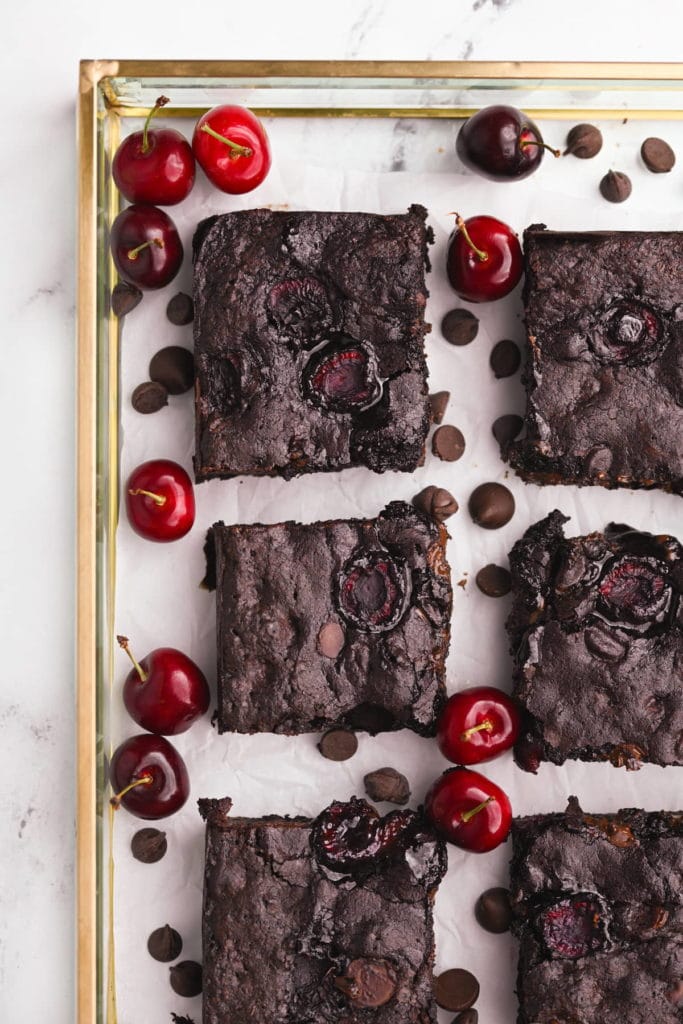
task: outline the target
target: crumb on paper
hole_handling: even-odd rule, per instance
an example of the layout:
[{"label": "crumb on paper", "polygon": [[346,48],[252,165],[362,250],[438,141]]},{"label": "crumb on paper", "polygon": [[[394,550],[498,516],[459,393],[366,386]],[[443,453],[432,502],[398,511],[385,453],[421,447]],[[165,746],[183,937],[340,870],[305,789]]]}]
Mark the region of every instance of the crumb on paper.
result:
[{"label": "crumb on paper", "polygon": [[466,588],[468,580],[466,578],[462,578],[462,579],[458,581],[457,586],[461,587],[463,590]]}]

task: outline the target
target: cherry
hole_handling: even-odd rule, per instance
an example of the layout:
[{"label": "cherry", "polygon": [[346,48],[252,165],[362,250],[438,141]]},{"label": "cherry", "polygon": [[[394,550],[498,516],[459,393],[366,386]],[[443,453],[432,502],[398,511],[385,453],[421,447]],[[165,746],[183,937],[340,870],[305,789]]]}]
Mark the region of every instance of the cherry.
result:
[{"label": "cherry", "polygon": [[390,556],[388,552],[379,550],[355,555],[344,566],[338,579],[338,601],[340,611],[347,620],[358,629],[373,633],[387,631],[394,628],[401,620],[407,608],[411,593],[411,580],[406,566]]},{"label": "cherry", "polygon": [[436,829],[450,842],[464,849],[478,853],[488,852],[496,847],[506,839],[511,828],[512,812],[508,797],[496,784],[479,773],[463,767],[450,768],[435,781],[426,796],[425,805],[426,815]]},{"label": "cherry", "polygon": [[152,117],[169,102],[168,97],[160,96],[150,111],[142,131],[134,132],[121,142],[115,153],[112,165],[113,178],[119,190],[129,202],[162,205],[175,205],[184,199],[192,189],[195,178],[195,161],[191,146],[181,133],[172,129],[149,129]]},{"label": "cherry", "polygon": [[521,278],[523,269],[522,250],[516,234],[507,224],[493,217],[481,215],[465,220],[456,213],[456,227],[449,240],[447,255],[447,272],[450,283],[461,298],[471,302],[482,302],[500,299],[512,291]]},{"label": "cherry", "polygon": [[667,611],[671,600],[672,589],[667,577],[665,566],[655,558],[625,555],[607,564],[598,587],[600,609],[611,619],[639,624],[661,620]]},{"label": "cherry", "polygon": [[181,651],[168,647],[155,649],[138,663],[130,651],[128,639],[118,635],[117,640],[122,649],[126,651],[134,666],[127,676],[123,688],[123,699],[127,710],[137,724],[155,734],[172,735],[184,732],[209,709],[210,693],[205,676],[194,662]]},{"label": "cherry", "polygon": [[334,802],[318,816],[312,827],[311,842],[317,860],[331,870],[339,872],[350,871],[371,867],[380,860],[404,851],[424,834],[424,823],[414,810],[393,811],[381,818],[375,808],[365,800],[354,797],[349,802]]},{"label": "cherry", "polygon": [[546,946],[551,953],[561,957],[574,959],[603,948],[606,942],[605,925],[603,907],[594,895],[580,893],[564,899],[559,900],[541,912],[538,923]]},{"label": "cherry", "polygon": [[156,289],[164,287],[175,277],[181,266],[183,258],[183,247],[175,224],[165,212],[152,205],[135,204],[122,210],[112,224],[110,241],[114,262],[121,277],[143,289]]},{"label": "cherry", "polygon": [[312,358],[304,373],[304,389],[307,395],[317,406],[334,413],[349,413],[363,411],[376,404],[382,397],[383,383],[377,372],[377,362],[371,350],[350,341],[346,343],[326,347]]},{"label": "cherry", "polygon": [[437,741],[442,754],[449,760],[457,764],[471,765],[491,759],[511,748],[518,738],[520,727],[520,715],[515,703],[508,695],[493,687],[483,686],[469,688],[453,695],[447,702],[438,724]]},{"label": "cherry", "polygon": [[190,478],[182,466],[170,460],[158,459],[148,461],[140,465],[131,473],[126,486],[126,508],[129,521],[135,532],[150,540],[161,542],[174,541],[186,535],[194,524],[195,510],[194,494]]},{"label": "cherry", "polygon": [[160,736],[143,733],[134,736],[123,742],[113,754],[110,766],[110,783],[115,793],[110,802],[115,809],[122,805],[131,813],[141,818],[153,820],[169,816],[181,808],[188,798],[190,788],[188,772],[184,761],[169,741]]},{"label": "cherry", "polygon": [[482,109],[465,121],[459,131],[456,142],[456,151],[465,166],[491,180],[498,181],[522,180],[539,167],[546,149],[558,158],[561,153],[544,143],[539,128],[523,112],[511,106],[494,105]]},{"label": "cherry", "polygon": [[234,105],[221,105],[210,110],[199,119],[194,130],[192,146],[196,159],[212,183],[222,191],[232,194],[243,194],[251,191],[261,184],[269,172],[271,161],[269,142],[263,125],[248,109]]}]

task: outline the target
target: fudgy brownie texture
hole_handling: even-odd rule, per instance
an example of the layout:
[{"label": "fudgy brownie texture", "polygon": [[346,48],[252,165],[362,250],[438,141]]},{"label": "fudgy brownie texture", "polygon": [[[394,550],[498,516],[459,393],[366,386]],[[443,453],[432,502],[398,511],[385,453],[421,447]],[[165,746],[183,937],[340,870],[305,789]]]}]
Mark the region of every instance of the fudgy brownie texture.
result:
[{"label": "fudgy brownie texture", "polygon": [[213,525],[207,536],[207,586],[217,589],[218,723],[219,731],[297,733],[316,731],[339,725],[376,732],[405,727],[430,735],[445,700],[444,661],[449,645],[452,592],[449,567],[445,559],[446,528],[404,502],[391,502],[375,520],[335,520],[305,525],[289,522],[272,525]]},{"label": "fudgy brownie texture", "polygon": [[[447,865],[444,844],[427,831],[421,831],[417,813],[399,810],[381,820],[365,801],[333,805],[317,819],[271,817],[259,819],[230,818],[231,800],[199,800],[200,810],[207,823],[203,919],[203,1024],[363,1024],[431,1024],[437,1020],[431,984],[434,950],[432,902]],[[359,872],[329,869],[319,860],[321,835],[325,845],[344,834],[340,817],[346,816],[351,831],[357,818],[375,821],[375,836],[393,838],[372,850]]]},{"label": "fudgy brownie texture", "polygon": [[507,626],[514,658],[514,694],[525,712],[525,725],[514,752],[520,766],[533,772],[542,759],[561,764],[567,759],[609,760],[616,765],[637,768],[642,760],[664,765],[683,764],[683,550],[676,538],[633,530],[625,525],[610,524],[604,532],[568,539],[563,536],[566,517],[556,510],[528,530],[509,555],[514,600]]},{"label": "fudgy brownie texture", "polygon": [[683,492],[683,232],[618,232],[558,233],[536,224],[524,233],[525,270],[524,301],[530,354],[523,378],[527,391],[526,436],[504,447],[509,461],[524,479],[540,483],[600,484],[607,487],[658,488]]},{"label": "fudgy brownie texture", "polygon": [[357,213],[275,212],[265,209],[234,212],[200,222],[194,240],[194,328],[196,375],[196,435],[195,472],[198,481],[242,474],[293,476],[306,472],[335,470],[357,465],[381,472],[388,469],[411,471],[422,463],[430,420],[424,347],[427,254],[432,237],[423,206],[412,206],[407,214],[391,216]]},{"label": "fudgy brownie texture", "polygon": [[572,796],[565,814],[538,815],[514,820],[512,830],[511,895],[514,931],[520,942],[518,976],[519,1024],[680,1024],[683,1001],[683,813],[626,809],[614,814],[585,814]]}]

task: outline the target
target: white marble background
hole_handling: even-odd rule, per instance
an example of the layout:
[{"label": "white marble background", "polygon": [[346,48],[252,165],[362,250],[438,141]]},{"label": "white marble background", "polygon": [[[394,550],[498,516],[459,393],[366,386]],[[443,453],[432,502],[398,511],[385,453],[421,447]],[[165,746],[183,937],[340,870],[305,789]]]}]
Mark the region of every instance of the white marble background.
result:
[{"label": "white marble background", "polygon": [[73,647],[74,537],[75,197],[76,184],[75,105],[78,58],[392,58],[413,59],[674,60],[682,58],[683,10],[678,0],[440,0],[345,0],[340,5],[318,0],[266,0],[236,4],[226,0],[202,0],[190,6],[174,0],[105,4],[96,0],[20,0],[4,10],[0,32],[3,144],[0,150],[0,315],[0,413],[3,438],[0,495],[0,609],[2,664],[0,711],[0,1012],[5,1022],[69,1024],[75,1020],[73,957],[74,722]]}]

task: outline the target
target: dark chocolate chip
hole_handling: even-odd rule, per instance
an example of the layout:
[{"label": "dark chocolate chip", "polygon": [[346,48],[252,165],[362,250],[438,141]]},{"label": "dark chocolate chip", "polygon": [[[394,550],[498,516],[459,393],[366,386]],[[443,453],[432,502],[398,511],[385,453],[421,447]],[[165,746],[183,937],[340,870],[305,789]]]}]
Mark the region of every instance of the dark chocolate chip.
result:
[{"label": "dark chocolate chip", "polygon": [[472,342],[478,334],[479,321],[477,317],[467,309],[457,308],[448,312],[444,317],[441,324],[441,331],[446,341],[457,346],[463,346]]},{"label": "dark chocolate chip", "polygon": [[469,1009],[477,1000],[481,988],[475,976],[465,969],[456,968],[445,971],[435,979],[434,988],[434,997],[439,1007],[455,1012]]},{"label": "dark chocolate chip", "polygon": [[509,571],[503,567],[491,563],[479,570],[476,576],[476,583],[481,592],[487,596],[497,598],[507,595],[511,589],[511,576]]},{"label": "dark chocolate chip", "polygon": [[565,155],[571,154],[581,159],[593,158],[601,149],[603,144],[602,134],[598,128],[585,122],[573,127],[567,135]]},{"label": "dark chocolate chip", "polygon": [[496,378],[500,379],[509,377],[515,374],[519,368],[521,363],[521,353],[519,347],[511,340],[505,339],[500,341],[496,344],[491,352],[490,359],[490,366]]},{"label": "dark chocolate chip", "polygon": [[654,173],[667,173],[671,171],[675,164],[676,160],[675,154],[670,145],[660,138],[654,137],[649,137],[643,143],[640,150],[643,161],[648,169]]},{"label": "dark chocolate chip", "polygon": [[450,399],[450,392],[446,391],[441,391],[429,395],[429,401],[431,417],[433,423],[438,424],[442,423],[448,403]]},{"label": "dark chocolate chip", "polygon": [[515,502],[512,493],[502,484],[491,482],[479,485],[470,496],[468,506],[471,517],[476,524],[486,529],[497,529],[507,524],[511,519],[515,510]]},{"label": "dark chocolate chip", "polygon": [[380,802],[384,801],[396,804],[401,806],[407,804],[411,795],[410,786],[405,776],[392,767],[385,767],[369,773],[364,776],[364,783],[367,794],[374,801]]},{"label": "dark chocolate chip", "polygon": [[139,829],[133,836],[131,842],[131,850],[134,858],[144,863],[155,863],[162,859],[167,851],[167,844],[166,833],[155,828],[149,828]]},{"label": "dark chocolate chip", "polygon": [[202,967],[196,961],[182,961],[170,968],[170,985],[178,995],[189,998],[199,995],[202,991],[203,986],[202,979]]},{"label": "dark chocolate chip", "polygon": [[628,176],[621,172],[614,172],[610,170],[602,179],[599,186],[601,195],[607,200],[614,203],[620,203],[626,200],[630,195],[632,191],[632,185]]},{"label": "dark chocolate chip", "polygon": [[389,961],[377,958],[360,958],[349,962],[344,975],[334,978],[335,985],[347,998],[352,1007],[362,1009],[379,1007],[385,1005],[395,996],[397,981],[395,970]]},{"label": "dark chocolate chip", "polygon": [[454,497],[446,489],[437,487],[433,485],[429,485],[412,498],[414,506],[439,522],[443,522],[458,511],[458,504]]},{"label": "dark chocolate chip", "polygon": [[136,411],[143,414],[150,414],[158,411],[168,404],[168,393],[164,385],[154,381],[147,381],[138,385],[134,390],[131,397],[131,404]]},{"label": "dark chocolate chip", "polygon": [[501,447],[504,447],[513,441],[520,433],[524,425],[524,421],[519,415],[513,414],[506,414],[497,418],[494,422],[492,428],[492,432],[495,438]]},{"label": "dark chocolate chip", "polygon": [[169,962],[178,958],[182,950],[183,945],[181,935],[174,929],[167,924],[165,926],[155,929],[149,936],[147,945],[148,951],[153,958],[161,962]]},{"label": "dark chocolate chip", "polygon": [[119,282],[115,286],[112,292],[111,301],[111,309],[115,316],[122,318],[134,309],[140,302],[143,296],[141,290],[134,285],[126,282]]},{"label": "dark chocolate chip", "polygon": [[432,439],[432,447],[433,453],[439,457],[442,461],[453,462],[459,460],[462,456],[465,450],[465,439],[462,433],[458,428],[451,425],[445,425],[437,428]]},{"label": "dark chocolate chip", "polygon": [[478,1024],[478,1011],[472,1007],[456,1015],[452,1023],[453,1024]]},{"label": "dark chocolate chip", "polygon": [[167,305],[166,312],[167,317],[172,324],[180,326],[186,325],[192,322],[194,315],[193,299],[185,293],[179,292],[171,298]]},{"label": "dark chocolate chip", "polygon": [[608,663],[616,663],[624,658],[628,649],[626,644],[610,630],[596,626],[587,628],[584,634],[584,641],[587,649],[597,658]]},{"label": "dark chocolate chip", "polygon": [[502,887],[493,887],[483,892],[475,903],[475,917],[480,926],[491,933],[498,934],[508,931],[511,924],[512,917],[509,891]]},{"label": "dark chocolate chip", "polygon": [[318,651],[322,656],[333,659],[337,657],[343,648],[345,641],[345,632],[339,623],[335,621],[330,621],[323,624],[318,633],[317,640],[317,647]]},{"label": "dark chocolate chip", "polygon": [[358,742],[356,735],[352,732],[344,729],[332,729],[323,735],[318,745],[318,749],[325,758],[334,761],[344,761],[349,759],[357,752]]},{"label": "dark chocolate chip", "polygon": [[168,346],[156,352],[151,361],[149,367],[149,379],[162,383],[171,395],[179,395],[192,388],[194,380],[194,360],[192,352],[180,346]]},{"label": "dark chocolate chip", "polygon": [[171,1011],[171,1016],[172,1024],[196,1024],[189,1016],[181,1016]]}]

